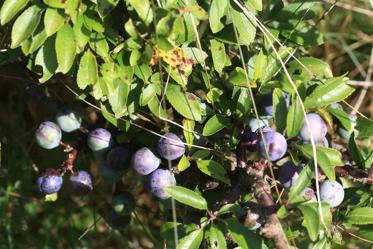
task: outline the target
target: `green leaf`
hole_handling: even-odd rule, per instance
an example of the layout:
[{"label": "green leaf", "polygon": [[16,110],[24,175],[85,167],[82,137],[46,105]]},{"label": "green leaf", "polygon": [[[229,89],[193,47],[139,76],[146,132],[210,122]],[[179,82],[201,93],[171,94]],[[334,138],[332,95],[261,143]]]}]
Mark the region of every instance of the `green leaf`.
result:
[{"label": "green leaf", "polygon": [[145,23],[147,25],[148,25],[152,22],[153,18],[153,14],[151,6],[149,0],[140,0],[142,1],[136,0],[127,0],[132,6],[135,10],[139,16]]},{"label": "green leaf", "polygon": [[203,130],[203,136],[210,136],[214,134],[228,126],[230,124],[229,119],[221,115],[217,115],[219,114],[212,116],[206,123]]},{"label": "green leaf", "polygon": [[153,97],[148,103],[148,105],[147,105],[152,114],[156,116],[157,117],[168,118],[168,114],[167,114],[166,110],[163,109],[162,105],[157,97]]},{"label": "green leaf", "polygon": [[[334,167],[337,166],[342,166],[345,164],[342,160],[342,156],[340,152],[334,149],[325,147],[317,146],[316,148],[317,160],[318,164],[329,179],[333,181],[335,180],[335,176]],[[312,145],[308,144],[304,144],[306,145],[302,145],[298,146],[298,147],[303,154],[304,155],[308,158],[312,160],[313,158]]]},{"label": "green leaf", "polygon": [[217,212],[217,215],[221,215],[229,213],[234,213],[239,211],[240,209],[241,211],[241,206],[239,204],[235,203],[224,204]]},{"label": "green leaf", "polygon": [[344,110],[335,108],[331,108],[330,105],[327,109],[329,113],[331,113],[339,122],[342,126],[342,127],[348,131],[354,130],[353,129],[354,125],[355,125],[353,121],[351,120],[349,116]]},{"label": "green leaf", "polygon": [[211,53],[215,70],[221,75],[225,66],[227,66],[231,65],[231,62],[229,56],[226,54],[225,49],[225,45],[222,43],[214,39],[212,39],[211,41],[210,39],[211,49]]},{"label": "green leaf", "polygon": [[304,116],[303,112],[301,108],[301,104],[298,97],[294,96],[292,102],[291,106],[290,106],[287,114],[286,123],[287,132],[288,138],[292,138],[296,136],[299,132],[302,126],[304,118]]},{"label": "green leaf", "polygon": [[103,33],[92,33],[90,39],[89,44],[93,51],[103,58],[106,58],[109,54],[109,46],[105,36]]},{"label": "green leaf", "polygon": [[301,57],[303,58],[299,58],[296,62],[295,60],[290,62],[289,65],[289,73],[292,74],[297,70],[301,71],[300,75],[305,79],[312,79],[312,77],[316,77],[321,79],[328,78],[332,78],[333,76],[331,69],[328,63],[325,62],[320,59],[311,57]]},{"label": "green leaf", "polygon": [[120,118],[128,113],[127,103],[128,97],[130,90],[130,85],[125,83],[122,81],[118,79],[117,78],[114,82],[115,87],[113,92],[109,93],[108,99],[116,118]]},{"label": "green leaf", "polygon": [[314,173],[312,169],[312,165],[311,164],[307,164],[302,170],[299,175],[299,176],[295,182],[292,186],[290,190],[288,199],[290,203],[293,203],[299,195],[311,182],[314,176]]},{"label": "green leaf", "polygon": [[31,54],[32,54],[36,51],[43,45],[47,38],[46,32],[43,26],[44,25],[39,25],[40,29],[39,28],[37,29],[32,37],[32,38],[28,53]]},{"label": "green leaf", "polygon": [[13,18],[24,8],[25,8],[29,0],[5,0],[1,8],[0,15],[0,21],[1,25],[5,25],[7,23]]},{"label": "green leaf", "polygon": [[77,83],[79,88],[83,90],[88,86],[90,85],[94,85],[96,82],[98,78],[98,73],[97,62],[95,56],[88,50],[87,50],[82,57],[80,63],[77,75]]},{"label": "green leaf", "polygon": [[217,227],[213,224],[211,224],[209,230],[209,238],[210,248],[213,249],[226,249],[227,247],[227,245],[225,237],[223,232]]},{"label": "green leaf", "polygon": [[196,161],[198,169],[205,174],[211,177],[221,181],[227,184],[230,184],[229,178],[226,175],[227,173],[225,169],[222,165],[215,161],[211,160],[198,160]]},{"label": "green leaf", "polygon": [[54,46],[55,46],[55,36],[51,36],[53,37],[48,38],[44,44],[39,50],[36,56],[35,61],[35,65],[43,67],[42,68],[42,76],[39,80],[40,83],[43,83],[50,79],[56,71],[58,67],[57,59]]},{"label": "green leaf", "polygon": [[326,106],[332,103],[341,101],[353,93],[355,89],[349,86],[345,83],[346,79],[342,76],[343,77],[338,77],[330,79],[323,84],[315,88],[313,92],[306,98],[304,104],[306,108],[317,108],[321,107]]},{"label": "green leaf", "polygon": [[76,54],[76,43],[74,34],[73,30],[69,24],[65,24],[57,33],[55,46],[57,58],[58,65],[58,71],[65,74],[68,73],[72,66],[74,62]]},{"label": "green leaf", "polygon": [[166,95],[167,99],[175,109],[179,113],[186,118],[197,121],[201,121],[201,114],[200,101],[198,97],[193,94],[188,92],[184,92],[180,86],[172,83],[170,83],[167,88]]},{"label": "green leaf", "polygon": [[373,208],[367,207],[358,207],[360,208],[355,208],[348,212],[347,216],[346,216],[348,224],[362,225],[369,224],[373,224]]},{"label": "green leaf", "polygon": [[207,201],[199,194],[189,189],[179,186],[170,186],[164,188],[165,193],[167,194],[179,202],[197,209],[203,210],[207,210]]},{"label": "green leaf", "polygon": [[354,132],[353,132],[350,137],[347,148],[350,155],[354,162],[359,166],[363,166],[364,164],[364,159],[362,154],[356,143],[355,139],[355,135]]},{"label": "green leaf", "polygon": [[184,126],[183,132],[185,139],[186,143],[190,144],[191,145],[187,145],[190,150],[192,143],[193,145],[194,137],[194,131],[193,133],[195,126],[195,122],[194,120],[184,119],[183,122],[183,128]]},{"label": "green leaf", "polygon": [[283,115],[288,112],[287,107],[287,106],[284,94],[279,88],[275,88],[272,95],[273,103],[273,110],[274,118],[276,126],[276,131],[282,133],[282,132],[286,127],[286,115]]},{"label": "green leaf", "polygon": [[[263,75],[260,79],[262,83],[265,83],[271,80],[272,80],[273,77],[277,75],[281,68],[281,64],[277,55],[274,51],[268,58],[267,61],[267,66],[264,71]],[[279,57],[283,60],[290,55],[293,49],[285,47],[281,47],[277,53],[278,53]]]},{"label": "green leaf", "polygon": [[250,78],[248,83],[247,81],[244,69],[240,67],[236,67],[230,74],[228,80],[228,82],[234,85],[239,86],[245,87],[247,88],[252,87],[256,87],[255,83],[254,82],[250,82]]},{"label": "green leaf", "polygon": [[185,248],[192,249],[196,249],[200,248],[200,245],[203,239],[203,228],[196,230],[187,235],[179,241],[179,242],[176,248],[179,249],[187,249]]},{"label": "green leaf", "polygon": [[191,164],[188,159],[184,154],[179,161],[177,167],[178,171],[181,172],[186,170]]},{"label": "green leaf", "polygon": [[184,6],[184,11],[189,12],[195,16],[198,20],[206,20],[208,19],[208,15],[206,11],[201,7],[199,5],[195,4],[196,5],[188,5]]},{"label": "green leaf", "polygon": [[65,8],[65,2],[67,1],[63,0],[65,1],[57,0],[43,0],[44,3],[49,6],[55,8]]},{"label": "green leaf", "polygon": [[97,0],[98,11],[101,17],[102,18],[108,15],[116,6],[119,2],[119,0]]},{"label": "green leaf", "polygon": [[254,40],[256,33],[256,25],[255,20],[248,19],[243,12],[239,11],[232,7],[230,10],[234,26],[237,28],[238,38],[238,42],[244,45],[250,45]]},{"label": "green leaf", "polygon": [[234,241],[242,248],[240,249],[253,249],[262,248],[262,242],[259,236],[255,234],[255,233],[251,231],[242,224],[235,218],[230,218],[225,221],[226,225],[227,228]]},{"label": "green leaf", "polygon": [[229,1],[227,0],[213,0],[211,3],[211,5],[209,11],[209,21],[210,27],[213,33],[217,33],[218,32],[224,28],[224,24],[222,23],[221,22],[221,18],[223,18],[226,14]]},{"label": "green leaf", "polygon": [[84,25],[84,21],[83,16],[80,16],[75,23],[73,27],[74,35],[75,36],[78,48],[81,51],[83,51],[90,38],[90,34],[91,34],[90,30]]},{"label": "green leaf", "polygon": [[54,194],[45,195],[44,197],[44,201],[47,202],[55,202],[58,198],[58,193],[52,193]]},{"label": "green leaf", "polygon": [[359,138],[363,138],[371,136],[373,136],[373,120],[363,117],[359,116],[357,120],[356,128],[359,132],[357,137]]},{"label": "green leaf", "polygon": [[267,66],[267,56],[263,54],[263,51],[261,50],[256,58],[255,62],[254,71],[254,80],[257,80],[262,78],[265,72],[265,70]]},{"label": "green leaf", "polygon": [[100,33],[105,31],[103,24],[102,24],[100,19],[96,16],[97,12],[96,12],[92,10],[88,10],[90,11],[86,11],[82,16],[83,16],[83,22],[86,28],[90,30],[90,31],[93,30]]},{"label": "green leaf", "polygon": [[59,9],[47,8],[47,9],[44,16],[44,24],[47,35],[48,36],[50,36],[57,32],[64,24],[65,18],[64,13],[63,11]]},{"label": "green leaf", "polygon": [[184,47],[182,48],[186,55],[186,57],[193,59],[194,61],[198,63],[203,64],[203,63],[208,56],[207,53],[200,49],[193,47]]},{"label": "green leaf", "polygon": [[74,24],[75,24],[77,20],[79,15],[80,15],[79,6],[81,2],[81,0],[66,0],[65,13],[70,16],[71,19]]},{"label": "green leaf", "polygon": [[142,92],[140,96],[140,105],[142,106],[146,106],[150,100],[156,96],[156,86],[153,84],[149,84],[145,87],[144,87]]},{"label": "green leaf", "polygon": [[34,5],[25,10],[16,20],[13,25],[12,29],[11,38],[11,48],[16,48],[20,46],[22,42],[28,38],[33,34],[37,27],[39,23],[41,16],[41,10],[38,6]]}]

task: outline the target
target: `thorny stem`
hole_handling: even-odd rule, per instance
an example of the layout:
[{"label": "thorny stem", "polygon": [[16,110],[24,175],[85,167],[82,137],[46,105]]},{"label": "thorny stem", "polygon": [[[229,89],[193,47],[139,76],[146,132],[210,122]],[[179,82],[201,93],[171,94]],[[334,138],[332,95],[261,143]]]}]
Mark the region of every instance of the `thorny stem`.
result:
[{"label": "thorny stem", "polygon": [[74,162],[76,159],[78,154],[78,150],[74,148],[68,144],[61,142],[60,145],[64,148],[64,152],[69,152],[67,159],[63,162],[59,170],[58,170],[61,175],[64,175],[65,173],[74,174],[73,167]]}]

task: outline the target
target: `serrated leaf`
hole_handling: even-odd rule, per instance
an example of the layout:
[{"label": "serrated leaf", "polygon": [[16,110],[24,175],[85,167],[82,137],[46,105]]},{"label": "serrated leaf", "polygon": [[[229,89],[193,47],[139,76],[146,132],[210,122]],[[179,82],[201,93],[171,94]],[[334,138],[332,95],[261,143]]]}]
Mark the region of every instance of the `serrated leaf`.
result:
[{"label": "serrated leaf", "polygon": [[122,81],[118,79],[117,78],[114,82],[115,87],[113,91],[109,93],[108,99],[116,118],[119,118],[127,114],[128,110],[127,105],[128,96],[130,91],[130,85],[125,83]]},{"label": "serrated leaf", "polygon": [[0,15],[0,19],[1,25],[5,25],[7,23],[13,18],[26,6],[29,1],[30,0],[5,0],[1,8]]},{"label": "serrated leaf", "polygon": [[106,58],[109,54],[109,48],[110,50],[108,43],[104,34],[100,33],[92,33],[89,42],[89,44],[93,51],[103,58]]},{"label": "serrated leaf", "polygon": [[207,210],[207,201],[199,194],[189,189],[179,186],[170,186],[164,188],[165,193],[172,197],[179,202],[197,209],[203,210]]},{"label": "serrated leaf", "polygon": [[185,248],[192,249],[197,249],[199,248],[203,238],[203,228],[201,228],[190,233],[180,240],[176,248],[179,249],[187,249]]},{"label": "serrated leaf", "polygon": [[58,67],[58,71],[65,74],[68,73],[72,66],[74,62],[76,54],[76,42],[73,30],[69,24],[66,24],[57,32],[55,48],[57,57]]},{"label": "serrated leaf", "polygon": [[209,21],[210,27],[213,33],[217,33],[218,32],[224,28],[224,24],[221,22],[221,18],[223,18],[226,14],[229,1],[227,0],[213,0],[211,3],[211,5],[209,11]]},{"label": "serrated leaf", "polygon": [[353,209],[349,212],[348,213],[346,217],[348,223],[358,225],[373,224],[373,208],[367,207],[358,207],[360,208],[355,208]]},{"label": "serrated leaf", "polygon": [[145,87],[144,87],[142,92],[140,96],[140,105],[142,106],[146,106],[151,99],[156,96],[156,86],[153,84],[149,84]]},{"label": "serrated leaf", "polygon": [[291,105],[289,108],[286,119],[286,126],[288,138],[292,138],[296,136],[299,132],[302,126],[304,118],[304,116],[303,112],[301,108],[301,104],[298,97],[294,97]]},{"label": "serrated leaf", "polygon": [[136,11],[140,18],[148,25],[152,22],[153,18],[153,12],[149,0],[140,0],[142,1],[134,0],[127,0],[132,6]]},{"label": "serrated leaf", "polygon": [[211,41],[210,39],[211,50],[212,60],[213,58],[214,69],[221,75],[225,66],[227,66],[231,65],[231,62],[229,56],[226,54],[225,49],[225,45],[222,43],[214,39],[212,39]]},{"label": "serrated leaf", "polygon": [[39,80],[40,83],[43,83],[50,79],[56,71],[58,67],[57,59],[54,47],[55,43],[55,37],[53,36],[46,40],[46,41],[42,47],[41,47],[37,53],[35,60],[35,65],[41,66],[42,68],[42,76]]},{"label": "serrated leaf", "polygon": [[203,136],[210,136],[214,134],[228,126],[230,124],[229,119],[221,115],[217,115],[219,114],[212,116],[206,123],[203,129]]},{"label": "serrated leaf", "polygon": [[88,30],[84,24],[84,21],[83,16],[80,16],[75,23],[73,27],[74,35],[76,39],[77,45],[80,52],[84,50],[84,48],[88,42],[90,38],[91,33],[89,29]]},{"label": "serrated leaf", "polygon": [[209,230],[209,238],[210,248],[213,249],[226,249],[227,247],[227,245],[225,237],[223,232],[217,227],[213,224],[211,224]]},{"label": "serrated leaf", "polygon": [[41,15],[41,10],[38,6],[34,5],[28,8],[18,17],[14,23],[12,28],[11,39],[11,48],[16,48],[20,46],[22,42],[31,36],[36,29],[40,21]]},{"label": "serrated leaf", "polygon": [[44,16],[44,23],[45,29],[47,36],[50,36],[57,32],[64,24],[65,18],[63,10],[51,8],[47,8],[47,9]]},{"label": "serrated leaf", "polygon": [[356,90],[345,83],[346,79],[342,76],[343,77],[338,77],[330,79],[323,84],[316,87],[310,95],[305,99],[304,104],[306,108],[317,108],[329,105],[330,104],[341,101],[353,93]]},{"label": "serrated leaf", "polygon": [[90,85],[94,85],[96,82],[98,78],[98,72],[96,59],[94,55],[92,54],[90,50],[87,50],[81,58],[81,59],[77,75],[77,83],[79,88],[83,90],[88,86]]},{"label": "serrated leaf", "polygon": [[230,184],[230,181],[226,174],[228,174],[227,173],[224,167],[219,163],[215,161],[211,160],[198,160],[196,161],[198,169],[203,173],[211,177],[221,181],[227,184]]},{"label": "serrated leaf", "polygon": [[197,121],[201,121],[201,114],[200,101],[198,97],[191,93],[185,92],[183,92],[182,88],[178,85],[171,83],[168,86],[166,94],[167,99],[175,109],[176,111],[186,118]]}]

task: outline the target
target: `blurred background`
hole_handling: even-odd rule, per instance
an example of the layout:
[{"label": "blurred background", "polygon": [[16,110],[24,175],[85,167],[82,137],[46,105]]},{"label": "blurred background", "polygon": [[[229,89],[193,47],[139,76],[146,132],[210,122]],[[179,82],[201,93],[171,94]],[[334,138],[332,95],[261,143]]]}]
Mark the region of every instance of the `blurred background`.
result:
[{"label": "blurred background", "polygon": [[[109,203],[114,186],[110,183],[101,180],[98,176],[99,161],[87,150],[80,151],[75,167],[89,170],[94,178],[94,191],[85,197],[76,196],[66,187],[60,192],[56,202],[45,202],[35,186],[35,179],[40,171],[49,167],[58,167],[67,155],[60,149],[46,151],[39,147],[34,140],[34,131],[40,122],[46,120],[53,120],[56,109],[61,106],[77,106],[84,118],[83,124],[89,129],[105,125],[103,117],[93,108],[77,99],[63,84],[70,84],[69,79],[57,76],[45,85],[38,85],[35,75],[26,69],[27,61],[21,56],[20,51],[9,52],[4,44],[10,32],[9,26],[0,28],[0,248],[164,248],[164,238],[168,236],[167,231],[162,231],[163,238],[159,237],[161,224],[166,220],[171,220],[171,216],[161,218],[159,210],[170,208],[168,203],[159,204],[144,186],[138,176],[130,174],[125,176],[122,185],[117,187],[126,189],[133,193],[137,202],[136,212],[132,215],[131,224],[123,230],[112,229],[110,225],[110,215],[104,215],[107,203]],[[334,75],[346,74],[350,79],[349,83],[358,89],[347,102],[355,108],[349,112],[359,111],[370,117],[373,117],[373,79],[372,74],[373,66],[373,10],[368,0],[349,1],[324,0],[317,17],[309,22],[318,22],[319,31],[324,35],[325,44],[305,50],[301,48],[302,52],[325,60],[332,68]],[[79,134],[64,135],[64,141],[74,144]],[[353,238],[346,248],[356,248]],[[163,212],[168,216],[172,212]]]}]

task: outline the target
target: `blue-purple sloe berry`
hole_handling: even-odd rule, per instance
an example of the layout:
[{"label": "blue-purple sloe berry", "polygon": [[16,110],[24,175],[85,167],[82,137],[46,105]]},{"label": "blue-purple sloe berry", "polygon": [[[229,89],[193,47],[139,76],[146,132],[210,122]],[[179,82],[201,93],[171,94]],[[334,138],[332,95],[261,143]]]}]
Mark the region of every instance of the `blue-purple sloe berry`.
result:
[{"label": "blue-purple sloe berry", "polygon": [[57,123],[64,132],[71,132],[76,130],[80,128],[81,126],[82,119],[81,118],[77,113],[71,110],[64,110],[57,113],[56,118]]},{"label": "blue-purple sloe berry", "polygon": [[344,198],[344,190],[341,184],[336,181],[325,180],[321,185],[320,188],[320,195],[321,201],[323,201],[329,203],[331,208],[336,207],[342,203]]},{"label": "blue-purple sloe berry", "polygon": [[63,183],[63,179],[61,175],[58,171],[51,168],[47,169],[38,177],[37,182],[38,188],[40,192],[46,195],[51,195],[49,194],[57,193],[61,188]]},{"label": "blue-purple sloe berry", "polygon": [[319,142],[323,142],[323,140],[325,137],[327,133],[327,126],[323,119],[317,114],[315,113],[310,113],[306,115],[306,117],[310,125],[310,129],[308,129],[307,125],[305,120],[304,120],[300,131],[300,135],[301,139],[305,142],[307,142],[311,141],[311,137],[310,132],[312,133],[313,138],[316,143],[319,141]]},{"label": "blue-purple sloe berry", "polygon": [[286,162],[285,164],[281,166],[280,171],[279,169],[278,179],[284,187],[284,188],[289,189],[290,189],[298,178],[301,171],[302,171],[303,167],[301,166],[296,166],[291,162]]},{"label": "blue-purple sloe berry", "polygon": [[132,157],[132,163],[131,161],[132,166],[139,174],[143,175],[147,175],[151,173],[159,167],[161,161],[151,150],[146,147],[143,147],[135,152],[135,153]]},{"label": "blue-purple sloe berry", "polygon": [[158,143],[158,151],[162,158],[169,160],[174,160],[182,156],[185,152],[185,146],[179,137],[175,134],[171,132],[164,134],[164,137],[160,138],[159,142]]},{"label": "blue-purple sloe berry", "polygon": [[275,161],[283,157],[285,154],[287,150],[287,142],[284,136],[281,134],[277,132],[271,131],[267,131],[263,133],[266,145],[266,148],[262,139],[260,139],[259,144],[259,151],[261,155],[263,158],[267,158],[266,155],[266,149],[267,147],[269,158],[271,161]]},{"label": "blue-purple sloe berry", "polygon": [[111,146],[112,142],[112,137],[111,133],[107,130],[102,128],[97,128],[89,133],[88,135],[87,142],[89,148],[93,151],[104,151],[106,150]]},{"label": "blue-purple sloe berry", "polygon": [[60,127],[56,124],[52,122],[48,121],[45,121],[40,124],[35,133],[36,140],[39,145],[43,148],[47,149],[51,149],[56,148],[60,144],[62,136],[62,133]]},{"label": "blue-purple sloe berry", "polygon": [[85,171],[76,171],[75,173],[70,176],[70,182],[73,190],[78,193],[86,193],[92,191],[93,188],[92,181],[91,177],[89,173]]},{"label": "blue-purple sloe berry", "polygon": [[176,185],[176,180],[174,174],[169,171],[170,170],[162,169],[156,169],[150,176],[150,186],[152,193],[156,196],[161,199],[166,199],[170,197],[165,193],[164,188],[169,186],[173,186]]}]

